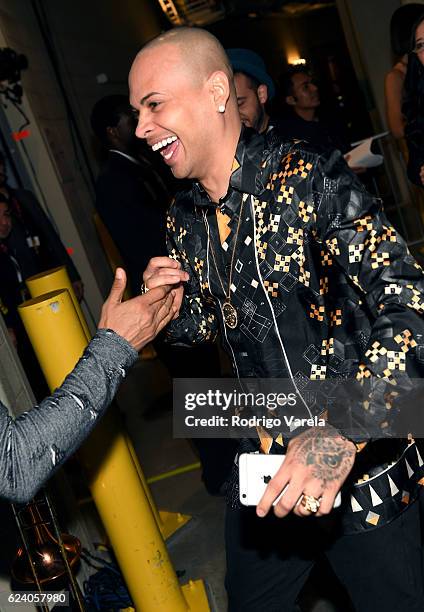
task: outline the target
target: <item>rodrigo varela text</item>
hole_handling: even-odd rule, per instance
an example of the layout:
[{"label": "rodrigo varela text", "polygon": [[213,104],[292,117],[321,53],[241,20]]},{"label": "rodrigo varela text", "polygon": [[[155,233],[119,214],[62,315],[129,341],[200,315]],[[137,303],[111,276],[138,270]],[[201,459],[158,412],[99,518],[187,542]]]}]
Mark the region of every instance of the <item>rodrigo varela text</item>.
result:
[{"label": "rodrigo varela text", "polygon": [[185,418],[185,425],[189,427],[226,427],[231,424],[232,427],[254,427],[261,426],[267,429],[277,428],[281,426],[284,421],[286,427],[293,429],[300,427],[325,427],[326,421],[316,416],[309,418],[296,418],[293,416],[283,416],[283,421],[279,418],[275,417],[255,416],[246,418],[238,415],[233,415],[229,418],[220,415],[216,415],[208,417],[196,417],[193,415],[187,415]]}]

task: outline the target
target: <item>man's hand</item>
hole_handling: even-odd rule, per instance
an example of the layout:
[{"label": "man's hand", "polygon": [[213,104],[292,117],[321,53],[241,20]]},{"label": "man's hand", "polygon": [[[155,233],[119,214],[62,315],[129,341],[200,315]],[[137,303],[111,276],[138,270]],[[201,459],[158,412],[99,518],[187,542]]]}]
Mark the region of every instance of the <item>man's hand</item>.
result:
[{"label": "man's hand", "polygon": [[303,494],[312,496],[321,500],[320,506],[316,516],[326,515],[331,511],[336,496],[352,468],[355,459],[356,449],[355,444],[345,438],[329,424],[325,427],[314,427],[309,429],[291,440],[288,446],[286,458],[281,467],[269,483],[262,498],[257,507],[257,516],[266,516],[273,503],[288,484],[288,488],[274,507],[274,513],[279,517],[283,517],[292,511],[299,516],[312,516],[299,502]]},{"label": "man's hand", "polygon": [[350,158],[351,160],[351,155],[347,154],[345,154],[344,157],[350,168],[355,174],[364,174],[367,170],[367,168],[366,167],[358,166],[350,166],[349,163]]},{"label": "man's hand", "polygon": [[101,316],[98,327],[111,329],[127,340],[138,351],[148,343],[166,326],[176,313],[175,298],[175,292],[169,284],[153,289],[144,295],[122,302],[122,298],[126,285],[126,275],[123,269],[117,268],[114,281],[109,295],[102,308]]},{"label": "man's hand", "polygon": [[419,177],[420,175],[421,184],[423,184],[424,186],[424,165],[420,167],[420,173]]},{"label": "man's hand", "polygon": [[174,304],[176,311],[173,317],[177,319],[182,302],[184,290],[182,282],[189,279],[189,274],[181,270],[181,264],[175,260],[169,257],[153,257],[150,261],[143,275],[143,281],[148,290],[166,285],[171,285],[175,286],[175,293]]}]

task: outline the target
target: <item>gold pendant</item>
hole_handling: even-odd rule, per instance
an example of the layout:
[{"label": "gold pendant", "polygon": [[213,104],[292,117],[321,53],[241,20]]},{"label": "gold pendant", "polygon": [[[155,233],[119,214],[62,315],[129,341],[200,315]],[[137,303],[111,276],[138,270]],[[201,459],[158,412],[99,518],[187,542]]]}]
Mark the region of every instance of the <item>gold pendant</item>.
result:
[{"label": "gold pendant", "polygon": [[225,301],[221,308],[225,324],[231,329],[236,329],[238,322],[237,310],[229,301]]}]

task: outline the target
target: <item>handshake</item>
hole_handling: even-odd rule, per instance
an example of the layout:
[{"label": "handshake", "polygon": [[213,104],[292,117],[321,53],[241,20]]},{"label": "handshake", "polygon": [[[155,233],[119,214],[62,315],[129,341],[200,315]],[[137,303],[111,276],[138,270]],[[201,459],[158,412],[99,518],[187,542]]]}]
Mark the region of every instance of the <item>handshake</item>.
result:
[{"label": "handshake", "polygon": [[138,351],[155,338],[158,333],[172,320],[178,317],[183,297],[184,290],[182,282],[188,280],[189,276],[186,272],[182,271],[180,263],[168,257],[156,257],[151,259],[143,275],[144,286],[146,290],[144,294],[123,302],[122,299],[126,285],[126,274],[122,268],[117,268],[114,281],[109,295],[103,306],[98,327],[111,329],[124,338]]}]

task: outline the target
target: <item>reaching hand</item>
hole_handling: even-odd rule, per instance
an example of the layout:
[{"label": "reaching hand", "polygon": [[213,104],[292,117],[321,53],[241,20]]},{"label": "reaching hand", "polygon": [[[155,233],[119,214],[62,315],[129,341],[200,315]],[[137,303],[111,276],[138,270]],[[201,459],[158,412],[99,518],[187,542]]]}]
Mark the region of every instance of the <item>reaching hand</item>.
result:
[{"label": "reaching hand", "polygon": [[189,274],[181,269],[181,264],[175,260],[169,257],[153,257],[150,261],[143,275],[143,281],[147,289],[150,290],[154,288],[169,285],[175,285],[175,295],[174,304],[176,311],[173,318],[177,318],[182,301],[184,292],[184,288],[181,282],[189,280]]},{"label": "reaching hand", "polygon": [[109,295],[103,306],[101,316],[98,327],[112,329],[139,350],[152,340],[169,322],[174,316],[177,310],[175,304],[175,292],[169,284],[153,289],[144,295],[122,302],[122,298],[126,285],[126,275],[123,269],[117,268],[114,281]]},{"label": "reaching hand", "polygon": [[291,511],[300,516],[310,516],[311,512],[300,503],[303,495],[312,497],[319,501],[319,508],[315,516],[327,514],[331,511],[336,496],[352,468],[355,459],[356,449],[355,444],[345,438],[329,424],[325,427],[313,427],[291,440],[288,446],[286,458],[281,467],[269,483],[262,498],[257,507],[257,516],[265,516],[286,486],[288,487],[274,507],[274,513],[279,517],[284,517]]}]

